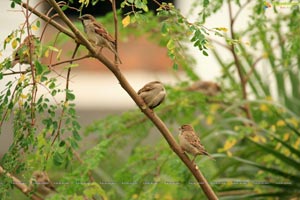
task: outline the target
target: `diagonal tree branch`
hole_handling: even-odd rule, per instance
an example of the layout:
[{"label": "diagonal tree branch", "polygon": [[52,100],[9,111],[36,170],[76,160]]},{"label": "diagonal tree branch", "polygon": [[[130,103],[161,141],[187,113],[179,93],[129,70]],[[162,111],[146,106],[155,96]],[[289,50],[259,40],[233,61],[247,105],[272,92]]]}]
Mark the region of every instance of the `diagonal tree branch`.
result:
[{"label": "diagonal tree branch", "polygon": [[101,54],[98,54],[93,46],[73,24],[60,8],[58,4],[53,0],[48,0],[48,2],[54,9],[58,14],[63,22],[70,28],[73,33],[67,33],[72,39],[75,34],[75,41],[79,43],[84,45],[89,51],[91,55],[103,63],[115,76],[118,80],[121,86],[128,94],[138,106],[141,110],[153,123],[161,133],[168,143],[172,149],[188,168],[191,172],[204,192],[208,199],[214,200],[218,199],[203,175],[189,158],[185,154],[177,143],[173,136],[169,130],[163,122],[152,110],[147,107],[141,98],[132,87],[118,67]]},{"label": "diagonal tree branch", "polygon": [[33,200],[42,200],[42,198],[34,194],[29,194],[30,190],[27,186],[27,185],[11,174],[5,171],[2,167],[1,165],[0,168],[0,176],[2,175],[8,177],[12,179],[14,185],[23,193],[27,196],[31,198]]}]

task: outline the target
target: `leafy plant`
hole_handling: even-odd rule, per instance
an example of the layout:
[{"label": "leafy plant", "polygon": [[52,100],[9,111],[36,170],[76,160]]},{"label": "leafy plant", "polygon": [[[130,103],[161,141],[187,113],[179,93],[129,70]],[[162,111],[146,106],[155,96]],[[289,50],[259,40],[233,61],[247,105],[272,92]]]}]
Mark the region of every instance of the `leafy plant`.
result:
[{"label": "leafy plant", "polygon": [[[13,142],[0,161],[0,199],[19,198],[25,195],[32,199],[43,199],[34,191],[27,191],[31,174],[36,170],[50,171],[53,179],[62,184],[57,184],[57,193],[46,198],[53,199],[218,199],[259,199],[272,198],[296,199],[299,195],[300,134],[298,130],[300,121],[299,87],[299,11],[292,7],[287,14],[281,13],[275,4],[270,5],[263,1],[194,1],[190,14],[197,12],[198,17],[193,23],[172,4],[155,2],[157,6],[156,12],[149,11],[148,1],[123,0],[120,11],[115,10],[115,1],[111,1],[113,12],[101,18],[108,29],[118,31],[117,24],[110,25],[112,20],[123,25],[120,31],[121,37],[147,35],[150,40],[168,49],[168,55],[173,61],[172,70],[183,70],[189,79],[187,82],[179,81],[174,85],[165,85],[168,95],[164,103],[153,111],[145,107],[144,103],[132,88],[118,66],[97,52],[94,47],[68,18],[63,11],[73,9],[81,12],[90,3],[94,6],[98,1],[80,1],[81,5],[79,9],[72,7],[73,0],[66,3],[47,0],[55,12],[65,24],[61,26],[57,22],[26,3],[16,0],[11,1],[12,9],[19,5],[24,8],[25,24],[23,29],[14,31],[4,39],[3,51],[10,46],[16,50],[25,35],[33,34],[36,29],[41,28],[40,19],[47,22],[44,32],[49,24],[60,31],[51,44],[45,44],[36,39],[32,42],[35,47],[34,52],[39,56],[33,62],[20,65],[19,69],[12,66],[13,57],[4,58],[0,66],[0,80],[6,88],[0,92],[0,126],[11,123],[13,138]],[[77,60],[85,59],[96,58],[106,66],[119,81],[121,86],[135,102],[140,110],[131,110],[118,115],[108,116],[82,129],[78,121],[74,102],[76,95],[69,86],[70,76]],[[222,87],[222,92],[214,96],[208,96],[199,92],[193,92],[186,90],[191,82],[201,79],[195,71],[195,60],[188,53],[187,42],[195,46],[203,56],[214,56],[222,69],[222,75],[216,79]],[[198,156],[195,164],[183,153],[176,140],[179,125],[188,123],[194,126],[204,145],[217,161]],[[230,26],[207,28],[205,24],[208,18],[222,9],[227,7]],[[76,46],[69,60],[59,61],[61,52],[57,44],[66,41],[66,38],[76,42]],[[243,28],[237,27],[237,21],[246,8],[253,9]],[[59,64],[65,64],[63,85],[59,81],[59,75],[52,67]],[[96,139],[86,148],[82,149],[81,139],[92,135]],[[49,57],[54,58],[49,66],[42,64],[41,57]],[[37,15],[40,20],[30,23],[27,19],[29,13]],[[87,56],[77,57],[82,45],[89,52]],[[268,8],[276,13],[276,17],[272,19],[265,16]],[[24,48],[20,53],[25,55],[33,50]],[[25,185],[11,181],[24,179]],[[228,51],[229,57],[223,58],[224,51]],[[129,12],[122,15],[121,11],[129,8]]]}]

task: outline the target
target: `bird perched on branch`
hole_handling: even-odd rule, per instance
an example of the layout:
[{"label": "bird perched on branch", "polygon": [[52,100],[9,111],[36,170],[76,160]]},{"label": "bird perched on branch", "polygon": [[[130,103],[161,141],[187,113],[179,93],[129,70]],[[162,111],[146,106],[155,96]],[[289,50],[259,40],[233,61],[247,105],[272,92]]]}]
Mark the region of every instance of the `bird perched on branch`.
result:
[{"label": "bird perched on branch", "polygon": [[30,180],[30,188],[32,191],[36,191],[38,193],[44,196],[46,196],[54,192],[56,192],[56,190],[47,173],[43,171],[34,171]]},{"label": "bird perched on branch", "polygon": [[188,91],[194,91],[202,93],[205,95],[210,96],[214,96],[221,92],[221,88],[217,83],[209,81],[196,81],[190,86],[185,89]]},{"label": "bird perched on branch", "polygon": [[115,41],[113,38],[107,31],[101,23],[96,21],[96,20],[92,15],[88,14],[85,14],[78,18],[81,20],[84,28],[84,30],[87,36],[88,40],[97,46],[100,47],[100,51],[105,47],[106,47],[116,55],[120,63],[122,63],[117,52],[116,51],[116,46]]},{"label": "bird perched on branch", "polygon": [[178,129],[180,130],[179,137],[179,143],[183,151],[184,151],[193,155],[194,157],[192,161],[193,163],[197,155],[205,155],[213,159],[208,153],[205,148],[201,143],[199,138],[195,132],[193,127],[190,125],[183,125]]},{"label": "bird perched on branch", "polygon": [[148,83],[144,86],[138,91],[138,94],[144,101],[149,108],[152,109],[160,105],[164,100],[166,95],[166,91],[163,85],[160,81],[153,81]]},{"label": "bird perched on branch", "polygon": [[37,41],[39,38],[34,35],[28,35],[14,52],[13,55],[12,67],[14,67],[17,63],[24,64],[30,64],[35,60],[36,60],[38,55],[37,50]]}]

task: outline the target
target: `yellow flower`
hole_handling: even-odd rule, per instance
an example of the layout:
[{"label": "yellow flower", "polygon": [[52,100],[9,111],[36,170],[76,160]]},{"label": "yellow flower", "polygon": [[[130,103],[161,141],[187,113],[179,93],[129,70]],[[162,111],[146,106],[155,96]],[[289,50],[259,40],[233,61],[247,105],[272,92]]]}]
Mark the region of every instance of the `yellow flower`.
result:
[{"label": "yellow flower", "polygon": [[276,123],[277,126],[280,127],[285,126],[285,122],[282,120],[278,120]]},{"label": "yellow flower", "polygon": [[290,133],[285,133],[283,139],[285,141],[287,141],[289,139],[290,135]]},{"label": "yellow flower", "polygon": [[49,57],[49,49],[47,49],[44,53],[44,55],[46,58]]},{"label": "yellow flower", "polygon": [[227,155],[230,157],[232,157],[232,152],[231,151],[227,151]]},{"label": "yellow flower", "polygon": [[84,5],[88,6],[89,2],[89,0],[79,0],[79,4],[80,3]]},{"label": "yellow flower", "polygon": [[18,84],[22,83],[25,79],[25,75],[23,74],[22,73],[18,81]]},{"label": "yellow flower", "polygon": [[293,146],[293,147],[297,149],[299,147],[300,143],[300,138],[298,138]]},{"label": "yellow flower", "polygon": [[160,199],[160,194],[156,193],[154,196],[154,199]]},{"label": "yellow flower", "polygon": [[255,137],[251,137],[252,140],[256,142],[259,142],[266,143],[266,141],[265,137],[258,135],[253,136]]},{"label": "yellow flower", "polygon": [[215,113],[217,111],[219,111],[217,110],[221,107],[220,106],[219,104],[212,104],[210,107],[210,111],[211,113]]},{"label": "yellow flower", "polygon": [[23,102],[20,98],[18,101],[19,108],[20,107],[24,106],[23,105]]},{"label": "yellow flower", "polygon": [[277,143],[276,147],[274,148],[277,150],[282,146],[281,143]]},{"label": "yellow flower", "polygon": [[238,126],[234,126],[234,130],[237,131],[239,131],[240,127]]},{"label": "yellow flower", "polygon": [[127,27],[130,23],[130,17],[128,14],[124,19],[123,17],[122,23],[123,27]]},{"label": "yellow flower", "polygon": [[272,97],[271,96],[267,96],[266,99],[268,101],[273,101]]},{"label": "yellow flower", "polygon": [[38,30],[38,27],[36,25],[32,25],[31,28],[31,30],[36,31]]},{"label": "yellow flower", "polygon": [[228,32],[228,29],[225,27],[219,27],[217,28],[216,29],[216,30],[226,32]]},{"label": "yellow flower", "polygon": [[298,127],[298,123],[299,121],[298,120],[294,118],[291,118],[286,120],[294,126],[294,127]]},{"label": "yellow flower", "polygon": [[264,52],[262,56],[264,58],[268,58],[268,53],[266,52]]},{"label": "yellow flower", "polygon": [[163,199],[166,200],[173,200],[173,198],[170,194],[166,194],[166,196],[165,194]]},{"label": "yellow flower", "polygon": [[226,140],[226,141],[224,145],[224,149],[223,147],[224,151],[228,151],[229,150],[237,143],[236,139],[230,139]]},{"label": "yellow flower", "polygon": [[226,183],[226,186],[232,186],[233,184],[234,183],[230,180],[229,179]]},{"label": "yellow flower", "polygon": [[283,152],[284,155],[288,156],[292,153],[287,149],[284,149]]},{"label": "yellow flower", "polygon": [[264,112],[268,111],[268,108],[266,104],[262,104],[260,105],[260,109],[263,113]]},{"label": "yellow flower", "polygon": [[274,132],[276,132],[276,126],[272,125],[271,127],[271,131]]},{"label": "yellow flower", "polygon": [[248,40],[247,42],[246,40],[245,45],[250,46],[250,42]]},{"label": "yellow flower", "polygon": [[27,94],[23,94],[23,93],[19,96],[23,99],[27,99],[28,95]]},{"label": "yellow flower", "polygon": [[207,116],[206,120],[206,124],[209,125],[211,125],[213,122],[214,118],[211,116]]},{"label": "yellow flower", "polygon": [[11,44],[13,49],[17,49],[16,48],[18,45],[18,41],[15,39],[14,39]]}]

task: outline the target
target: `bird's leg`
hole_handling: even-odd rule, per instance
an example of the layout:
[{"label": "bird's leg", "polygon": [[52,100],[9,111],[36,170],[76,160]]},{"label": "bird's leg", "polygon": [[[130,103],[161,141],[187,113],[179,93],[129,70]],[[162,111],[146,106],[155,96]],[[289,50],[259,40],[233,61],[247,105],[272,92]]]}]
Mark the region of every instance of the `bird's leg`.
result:
[{"label": "bird's leg", "polygon": [[97,45],[97,53],[98,55],[101,54],[103,47],[98,47]]},{"label": "bird's leg", "polygon": [[193,164],[194,162],[194,161],[197,156],[198,155],[195,155],[192,160]]},{"label": "bird's leg", "polygon": [[186,153],[185,152],[184,148],[180,146],[181,152],[181,153],[186,155],[188,157]]}]

